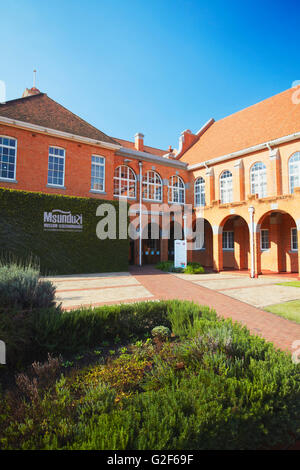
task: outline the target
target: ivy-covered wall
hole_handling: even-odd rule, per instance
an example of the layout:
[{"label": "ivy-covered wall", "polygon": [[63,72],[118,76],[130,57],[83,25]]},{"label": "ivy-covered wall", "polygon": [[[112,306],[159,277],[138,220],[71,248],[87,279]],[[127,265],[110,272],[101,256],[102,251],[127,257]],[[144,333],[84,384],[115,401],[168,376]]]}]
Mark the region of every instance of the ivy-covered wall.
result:
[{"label": "ivy-covered wall", "polygon": [[[98,199],[73,197],[15,190],[0,188],[0,245],[2,255],[11,254],[18,259],[25,260],[32,256],[37,257],[40,263],[42,273],[47,275],[124,271],[128,269],[129,240],[118,240],[118,202]],[[96,216],[96,209],[102,203],[111,203],[116,208],[117,239],[100,240],[96,235],[96,226],[102,217]],[[66,223],[62,229],[60,224],[55,230],[44,228],[44,212],[48,214],[54,210],[58,211],[52,214],[59,215],[71,212],[71,215],[82,215],[82,231],[77,231]],[[50,215],[48,221],[52,219]]]}]

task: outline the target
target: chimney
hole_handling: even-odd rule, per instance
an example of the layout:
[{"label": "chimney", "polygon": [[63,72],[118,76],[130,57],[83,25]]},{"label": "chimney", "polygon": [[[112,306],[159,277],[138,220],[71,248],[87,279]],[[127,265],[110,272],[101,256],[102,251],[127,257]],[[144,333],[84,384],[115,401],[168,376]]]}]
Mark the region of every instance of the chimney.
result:
[{"label": "chimney", "polygon": [[26,88],[24,92],[23,93],[22,98],[35,95],[42,93],[35,87],[33,87],[30,89]]},{"label": "chimney", "polygon": [[144,135],[141,133],[137,133],[135,136],[135,149],[139,151],[144,151]]}]

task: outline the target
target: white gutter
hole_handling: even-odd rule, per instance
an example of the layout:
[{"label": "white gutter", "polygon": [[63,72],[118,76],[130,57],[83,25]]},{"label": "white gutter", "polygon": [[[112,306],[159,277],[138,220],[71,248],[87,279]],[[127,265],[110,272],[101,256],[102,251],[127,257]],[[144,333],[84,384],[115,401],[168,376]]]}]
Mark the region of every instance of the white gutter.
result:
[{"label": "white gutter", "polygon": [[139,161],[139,208],[139,229],[140,227],[139,234],[139,262],[140,268],[142,265],[142,163],[143,162]]},{"label": "white gutter", "polygon": [[187,163],[182,161],[174,160],[163,157],[162,157],[145,152],[142,152],[131,149],[124,147],[117,149],[116,154],[122,156],[129,156],[132,158],[145,161],[150,161],[154,163],[161,164],[166,166],[170,166],[185,169],[187,169]]},{"label": "white gutter", "polygon": [[298,139],[300,139],[300,132],[298,132],[293,134],[289,135],[256,145],[248,148],[243,149],[239,151],[228,154],[208,160],[204,162],[188,165],[188,170],[191,171],[205,167],[207,164],[212,165],[231,159],[237,157],[250,153],[265,149],[266,148],[270,148],[270,146],[275,146],[287,142]]},{"label": "white gutter", "polygon": [[253,278],[255,277],[255,265],[254,246],[254,212],[255,210],[253,206],[250,206],[248,209],[250,216],[250,244],[251,264],[251,270],[250,277]]},{"label": "white gutter", "polygon": [[[93,139],[86,137],[80,136],[66,132],[61,131],[41,126],[30,123],[24,122],[2,116],[0,116],[0,123],[8,124],[9,125],[16,126],[31,130],[42,133],[60,137],[94,145],[98,145],[104,148],[112,149],[113,150],[117,150],[121,148],[121,144],[114,144]],[[0,111],[1,113],[1,106]]]}]

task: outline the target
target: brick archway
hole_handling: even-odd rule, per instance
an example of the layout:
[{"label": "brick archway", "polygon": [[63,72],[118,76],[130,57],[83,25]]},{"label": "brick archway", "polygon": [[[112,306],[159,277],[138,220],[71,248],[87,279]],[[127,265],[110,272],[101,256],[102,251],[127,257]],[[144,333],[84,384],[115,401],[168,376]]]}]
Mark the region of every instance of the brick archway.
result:
[{"label": "brick archway", "polygon": [[296,222],[290,214],[281,210],[275,210],[267,212],[261,216],[257,225],[256,238],[256,246],[257,272],[260,274],[266,272],[277,272],[298,273],[299,269],[298,265],[299,261],[298,256],[298,234]]},{"label": "brick archway", "polygon": [[195,238],[192,243],[195,244],[194,249],[190,251],[190,257],[189,261],[201,263],[200,264],[209,270],[213,269],[213,231],[212,227],[210,223],[206,218],[202,218],[203,225],[200,223],[197,228],[196,220],[194,220],[193,225],[193,231],[195,234],[197,230],[204,230],[204,236],[200,237],[202,243],[203,242],[202,246],[195,243]]},{"label": "brick archway", "polygon": [[250,237],[248,224],[242,216],[238,215],[229,215],[221,221],[219,233],[220,234],[219,251],[221,250],[220,263],[219,270],[233,269],[240,270],[248,270],[250,266]]}]

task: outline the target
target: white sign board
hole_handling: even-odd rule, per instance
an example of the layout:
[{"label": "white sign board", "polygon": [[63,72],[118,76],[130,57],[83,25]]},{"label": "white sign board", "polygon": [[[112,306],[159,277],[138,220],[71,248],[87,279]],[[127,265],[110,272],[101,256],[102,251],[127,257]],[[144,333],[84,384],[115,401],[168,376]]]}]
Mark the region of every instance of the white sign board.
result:
[{"label": "white sign board", "polygon": [[174,255],[174,267],[180,267],[185,268],[187,265],[187,244],[186,240],[175,240],[174,243],[175,252]]},{"label": "white sign board", "polygon": [[43,218],[44,226],[44,231],[82,231],[83,226],[82,218],[83,220],[82,214],[77,214],[73,215],[70,211],[63,211],[59,209],[54,209],[49,212],[44,212]]}]

